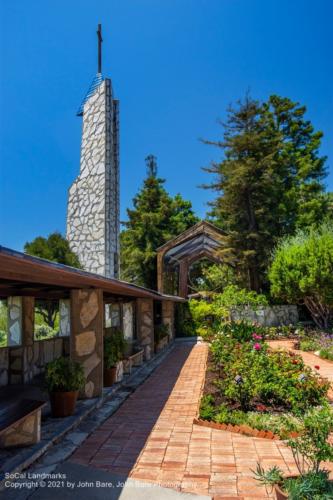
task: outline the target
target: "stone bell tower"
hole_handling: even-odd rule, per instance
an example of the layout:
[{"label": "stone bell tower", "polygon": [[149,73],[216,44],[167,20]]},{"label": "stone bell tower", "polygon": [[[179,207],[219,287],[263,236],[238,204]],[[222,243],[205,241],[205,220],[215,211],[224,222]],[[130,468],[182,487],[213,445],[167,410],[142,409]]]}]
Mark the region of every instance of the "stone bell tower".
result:
[{"label": "stone bell tower", "polygon": [[101,46],[102,42],[101,25],[98,25],[98,71],[77,114],[83,117],[83,124],[80,165],[80,173],[69,189],[67,213],[67,238],[71,248],[76,254],[85,270],[108,277],[119,278],[119,233],[120,229],[119,214],[119,101],[114,98],[111,79],[102,77],[101,58]]}]

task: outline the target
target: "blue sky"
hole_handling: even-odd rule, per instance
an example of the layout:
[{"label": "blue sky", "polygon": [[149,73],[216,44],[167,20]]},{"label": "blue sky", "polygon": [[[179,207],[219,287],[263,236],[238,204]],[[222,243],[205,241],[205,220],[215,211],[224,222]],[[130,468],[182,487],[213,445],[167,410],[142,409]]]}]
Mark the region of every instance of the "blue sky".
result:
[{"label": "blue sky", "polygon": [[[0,210],[0,244],[20,250],[26,241],[38,235],[46,235],[55,230],[65,231],[67,190],[79,171],[81,119],[74,115],[96,71],[96,24],[102,22],[104,35],[103,74],[111,77],[116,95],[120,100],[121,194],[122,220],[145,175],[144,158],[151,153],[157,155],[160,175],[167,179],[166,187],[173,194],[179,192],[187,199],[191,199],[196,212],[203,217],[212,194],[197,187],[209,178],[200,168],[219,158],[219,151],[200,143],[199,138],[219,139],[221,131],[216,119],[224,118],[226,107],[250,90],[253,97],[263,99],[275,92],[307,105],[309,117],[317,129],[325,131],[322,152],[328,156],[328,168],[332,165],[333,105],[331,49],[333,45],[332,30],[333,1],[327,0],[147,0],[0,0]],[[328,189],[333,189],[333,173],[332,169],[327,181]]]}]

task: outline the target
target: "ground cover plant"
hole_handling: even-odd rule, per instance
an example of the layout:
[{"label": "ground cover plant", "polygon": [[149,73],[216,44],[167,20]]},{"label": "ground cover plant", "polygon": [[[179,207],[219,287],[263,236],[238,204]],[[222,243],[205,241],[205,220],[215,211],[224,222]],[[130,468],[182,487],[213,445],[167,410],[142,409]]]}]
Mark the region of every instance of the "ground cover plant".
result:
[{"label": "ground cover plant", "polygon": [[284,438],[287,434],[285,415],[297,426],[296,418],[303,414],[310,409],[326,402],[326,395],[329,388],[329,383],[323,380],[308,367],[304,363],[302,357],[296,354],[280,351],[271,350],[265,340],[266,329],[246,322],[223,322],[210,342],[209,364],[206,379],[204,395],[201,402],[200,417],[221,423],[246,424],[258,429],[270,430]]}]

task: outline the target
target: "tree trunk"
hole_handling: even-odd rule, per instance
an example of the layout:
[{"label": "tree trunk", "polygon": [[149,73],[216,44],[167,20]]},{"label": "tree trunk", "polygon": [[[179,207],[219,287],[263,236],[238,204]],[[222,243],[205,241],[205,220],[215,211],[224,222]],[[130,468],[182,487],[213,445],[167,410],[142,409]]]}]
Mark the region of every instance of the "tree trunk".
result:
[{"label": "tree trunk", "polygon": [[311,297],[305,297],[304,302],[305,305],[308,309],[316,325],[320,328],[325,330],[329,328],[331,315],[331,309],[327,306],[321,303],[318,299]]},{"label": "tree trunk", "polygon": [[[246,208],[248,220],[248,228],[250,232],[258,232],[257,222],[253,206],[251,195],[250,191],[246,191]],[[249,271],[249,276],[250,286],[251,290],[258,292],[260,289],[260,282],[257,262],[256,261],[256,255],[250,259],[253,261],[250,264],[248,269]],[[249,250],[256,252],[254,244]]]}]

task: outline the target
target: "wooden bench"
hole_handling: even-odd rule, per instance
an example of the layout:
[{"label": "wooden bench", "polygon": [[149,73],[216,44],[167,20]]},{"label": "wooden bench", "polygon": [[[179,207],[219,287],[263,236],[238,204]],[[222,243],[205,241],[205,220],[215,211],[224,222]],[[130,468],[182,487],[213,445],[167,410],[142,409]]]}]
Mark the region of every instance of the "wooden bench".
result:
[{"label": "wooden bench", "polygon": [[17,446],[27,446],[39,442],[41,433],[41,409],[46,405],[46,401],[39,401],[27,399],[20,399],[22,400],[12,401],[0,406],[0,448],[7,448]]}]

